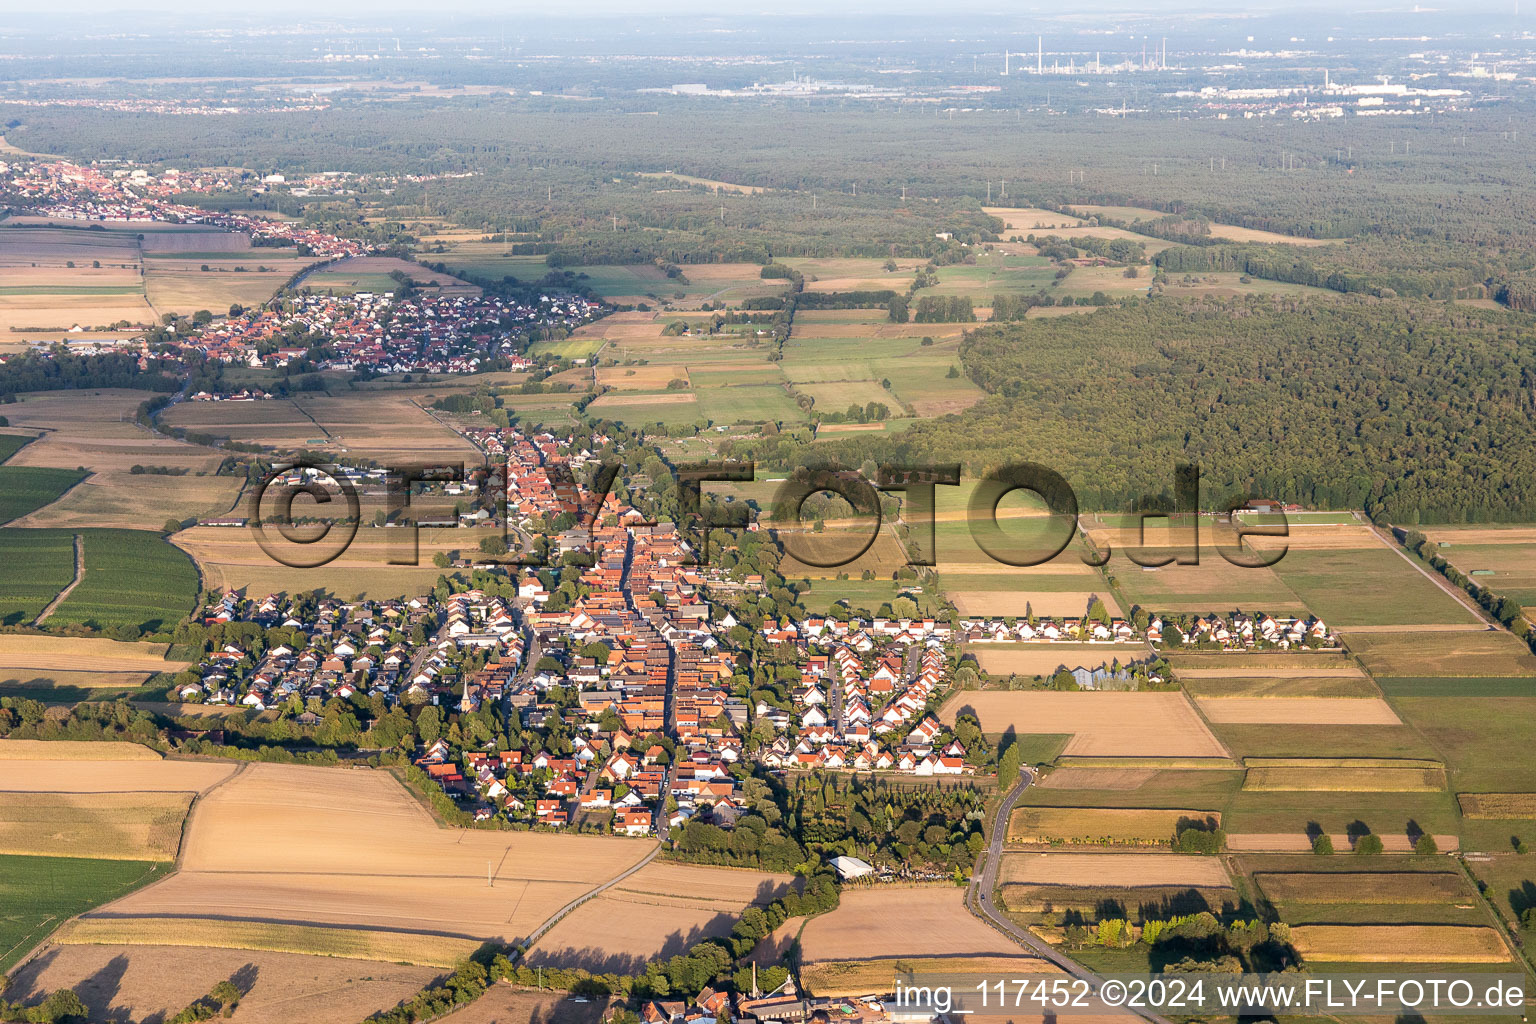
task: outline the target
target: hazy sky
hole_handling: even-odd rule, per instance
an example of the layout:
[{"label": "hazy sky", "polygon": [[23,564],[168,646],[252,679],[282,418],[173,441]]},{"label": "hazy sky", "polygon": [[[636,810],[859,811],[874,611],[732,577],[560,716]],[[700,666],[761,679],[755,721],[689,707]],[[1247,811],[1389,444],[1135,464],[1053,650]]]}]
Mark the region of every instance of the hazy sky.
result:
[{"label": "hazy sky", "polygon": [[[705,13],[730,16],[761,14],[887,14],[996,13],[1015,17],[1032,13],[1086,15],[1096,12],[1142,12],[1197,11],[1235,15],[1245,12],[1270,13],[1286,10],[1411,10],[1414,4],[1365,0],[1343,4],[1326,0],[1250,0],[1244,3],[1180,0],[1079,0],[1067,7],[1058,3],[993,0],[947,0],[938,8],[929,0],[726,0],[567,0],[557,5],[526,0],[436,0],[427,8],[417,0],[327,0],[321,4],[302,0],[264,0],[256,5],[218,0],[132,0],[128,3],[107,3],[100,0],[53,0],[42,6],[34,0],[0,0],[0,12],[24,17],[63,13],[100,15],[116,24],[136,11],[182,14],[198,21],[215,20],[222,16],[244,22],[279,13],[301,13],[311,20],[328,17],[361,18],[405,14],[423,16],[435,11],[501,17],[531,16],[543,19],[553,14],[571,17],[624,14],[647,18],[663,14]],[[1467,0],[1445,0],[1419,7],[1471,11],[1501,10],[1512,4]]]}]

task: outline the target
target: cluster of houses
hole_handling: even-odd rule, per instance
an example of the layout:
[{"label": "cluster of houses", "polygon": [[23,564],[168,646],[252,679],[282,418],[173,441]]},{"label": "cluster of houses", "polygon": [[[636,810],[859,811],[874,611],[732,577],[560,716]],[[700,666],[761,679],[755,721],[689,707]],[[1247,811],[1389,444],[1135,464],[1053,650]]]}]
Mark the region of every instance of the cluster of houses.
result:
[{"label": "cluster of houses", "polygon": [[43,216],[91,222],[155,222],[203,225],[246,234],[261,245],[297,246],[301,253],[323,258],[339,258],[370,253],[375,246],[312,228],[297,221],[278,220],[232,212],[212,212],[172,201],[161,188],[159,195],[147,187],[149,177],[131,172],[122,173],[61,161],[18,165],[5,183],[6,191]]},{"label": "cluster of houses", "polygon": [[477,372],[491,359],[518,371],[534,365],[520,354],[520,339],[533,330],[548,328],[570,329],[587,322],[600,311],[597,305],[575,295],[542,296],[536,305],[467,293],[397,297],[394,292],[361,292],[345,297],[308,293],[283,302],[282,310],[256,309],[209,323],[178,342],[183,352],[195,353],[222,363],[280,368],[311,357],[312,350],[323,345],[325,352],[311,359],[317,368],[382,373],[413,372],[456,374]]},{"label": "cluster of houses", "polygon": [[1235,611],[1224,615],[1212,614],[1179,623],[1152,616],[1141,629],[1127,620],[1112,617],[1106,621],[1073,618],[959,619],[959,639],[969,644],[1014,643],[1123,643],[1145,641],[1154,645],[1166,645],[1175,631],[1182,642],[1193,644],[1214,644],[1226,649],[1247,649],[1263,644],[1278,648],[1338,646],[1336,638],[1323,621],[1315,617],[1297,618]]}]

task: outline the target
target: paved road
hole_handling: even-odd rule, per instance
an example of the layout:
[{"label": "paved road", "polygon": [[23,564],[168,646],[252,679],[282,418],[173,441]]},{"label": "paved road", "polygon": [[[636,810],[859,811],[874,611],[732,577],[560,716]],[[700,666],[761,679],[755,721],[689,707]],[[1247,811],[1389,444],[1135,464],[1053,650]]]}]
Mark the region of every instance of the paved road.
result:
[{"label": "paved road", "polygon": [[[973,872],[972,882],[966,897],[967,906],[975,914],[1041,958],[1060,968],[1070,976],[1096,984],[1098,976],[1081,965],[1060,953],[1051,945],[1012,921],[995,905],[994,896],[1003,847],[1012,810],[1034,779],[1033,773],[1025,768],[1018,784],[1003,799],[993,823],[990,843],[982,855],[983,859],[980,870]],[[1172,1024],[1166,1018],[1153,1014],[1126,1010],[1125,1014],[1138,1016],[1152,1024]]]}]

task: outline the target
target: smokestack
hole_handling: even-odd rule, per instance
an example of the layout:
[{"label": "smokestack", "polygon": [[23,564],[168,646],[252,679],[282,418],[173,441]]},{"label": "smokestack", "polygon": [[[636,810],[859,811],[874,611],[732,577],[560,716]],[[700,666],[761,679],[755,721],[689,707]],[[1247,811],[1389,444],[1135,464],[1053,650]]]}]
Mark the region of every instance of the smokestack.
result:
[{"label": "smokestack", "polygon": [[1037,35],[1037,74],[1043,74],[1043,37]]}]

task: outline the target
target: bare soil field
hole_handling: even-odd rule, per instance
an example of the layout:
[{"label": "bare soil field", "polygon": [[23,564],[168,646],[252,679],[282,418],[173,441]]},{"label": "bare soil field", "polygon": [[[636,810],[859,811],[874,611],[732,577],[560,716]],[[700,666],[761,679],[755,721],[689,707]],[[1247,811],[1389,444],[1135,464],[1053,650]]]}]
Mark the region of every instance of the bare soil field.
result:
[{"label": "bare soil field", "polygon": [[[6,745],[26,741],[0,740],[0,792],[13,793],[78,794],[140,793],[200,793],[233,774],[234,766],[226,763],[161,760],[157,757],[146,760],[85,760],[96,755],[96,751],[77,751],[72,757],[58,751],[51,760],[11,759],[3,752]],[[127,744],[89,743],[78,746],[98,748],[133,747]],[[48,746],[68,746],[62,743],[49,743]]]},{"label": "bare soil field", "polygon": [[562,919],[528,952],[530,964],[578,966],[600,973],[611,971],[630,973],[652,960],[664,959],[683,952],[704,939],[728,935],[743,910],[749,905],[764,906],[787,890],[790,876],[742,870],[655,861]]},{"label": "bare soil field", "polygon": [[71,987],[87,1005],[93,1021],[114,1019],[143,1021],[168,1019],[207,993],[220,981],[234,979],[245,992],[233,1020],[240,1024],[334,1024],[398,1005],[441,975],[440,969],[296,954],[149,945],[52,945],[16,973],[8,997],[29,1003],[54,990]]},{"label": "bare soil field", "polygon": [[181,836],[181,828],[193,795],[187,793],[75,794],[0,792],[0,853],[51,856],[94,857],[123,860],[174,860]]},{"label": "bare soil field", "polygon": [[1093,668],[1119,660],[1122,664],[1144,659],[1152,652],[1144,645],[1050,643],[1005,643],[1001,644],[976,644],[967,648],[968,652],[975,654],[983,670],[994,675],[1014,674],[1028,676],[1053,674],[1060,666]]},{"label": "bare soil field", "polygon": [[[396,271],[400,271],[419,284],[427,286],[435,295],[481,295],[481,288],[454,277],[430,270],[414,262],[395,257],[377,256],[358,256],[338,261],[311,276],[308,280],[317,288],[330,287],[342,282],[357,282],[364,286],[359,290],[373,290],[379,276],[387,276]],[[389,290],[394,290],[392,281]]]},{"label": "bare soil field", "polygon": [[1363,633],[1346,630],[1341,633],[1345,645],[1356,655],[1367,670],[1377,677],[1458,677],[1536,676],[1536,657],[1524,643],[1505,631],[1484,630],[1447,632],[1427,631],[1411,633]]},{"label": "bare soil field", "polygon": [[1039,616],[1081,617],[1085,612],[1091,599],[1098,596],[1112,615],[1122,614],[1111,593],[1077,592],[1043,592],[1021,589],[1014,591],[952,591],[948,594],[961,615],[980,617],[1005,616],[1023,616],[1028,610]]},{"label": "bare soil field", "polygon": [[963,904],[963,889],[951,886],[914,888],[882,886],[844,891],[838,909],[808,920],[800,936],[804,963],[908,957],[1012,956],[1021,953],[1020,948],[970,913]]},{"label": "bare soil field", "polygon": [[999,884],[1044,884],[1074,886],[1107,886],[1131,888],[1141,886],[1185,886],[1201,888],[1231,888],[1231,882],[1219,858],[1167,853],[1018,853],[1004,853],[999,874]]},{"label": "bare soil field", "polygon": [[1306,960],[1321,962],[1399,963],[1502,963],[1510,960],[1511,956],[1502,938],[1492,928],[1425,925],[1302,925],[1292,928],[1292,943]]},{"label": "bare soil field", "polygon": [[1018,843],[1081,842],[1099,842],[1106,840],[1116,843],[1134,844],[1167,843],[1185,821],[1220,821],[1220,811],[1128,808],[1053,807],[1017,807],[1010,817],[1007,840]]},{"label": "bare soil field", "polygon": [[417,934],[467,940],[513,939],[526,935],[567,902],[642,858],[648,845],[623,839],[540,833],[463,831],[438,827],[408,792],[386,772],[256,764],[200,801],[188,824],[179,873],[92,913],[93,920],[150,919],[162,916],[202,919],[214,925],[230,922],[285,923],[362,929],[368,934]]},{"label": "bare soil field", "polygon": [[1269,898],[1277,902],[1385,904],[1433,904],[1475,900],[1476,896],[1460,874],[1451,872],[1348,872],[1259,873],[1253,877]]},{"label": "bare soil field", "polygon": [[[855,960],[826,960],[804,964],[799,971],[805,991],[814,996],[847,997],[891,995],[898,975],[948,973],[983,975],[990,977],[1013,977],[1021,973],[1055,975],[1060,970],[1047,961],[1022,953],[1016,956],[908,956]],[[1010,1014],[1009,1019],[1016,1024],[1043,1024],[1048,1019]],[[1082,1024],[1114,1024],[1113,1019],[1085,1016],[1077,1018]]]},{"label": "bare soil field", "polygon": [[945,704],[940,718],[952,725],[957,714],[967,709],[976,714],[984,732],[998,734],[1011,728],[1020,733],[1073,733],[1063,753],[1076,756],[1226,757],[1227,751],[1200,719],[1183,693],[1015,691],[969,691],[958,693]]},{"label": "bare soil field", "polygon": [[1475,819],[1536,819],[1536,793],[1464,793],[1457,796],[1463,817]]},{"label": "bare soil field", "polygon": [[603,409],[618,406],[687,404],[697,402],[697,397],[690,391],[674,391],[649,394],[604,395],[590,404],[589,408]]},{"label": "bare soil field", "polygon": [[1256,724],[1345,725],[1400,725],[1400,720],[1387,702],[1378,698],[1337,698],[1271,697],[1247,698],[1229,697],[1200,699],[1199,709],[1212,723]]}]

